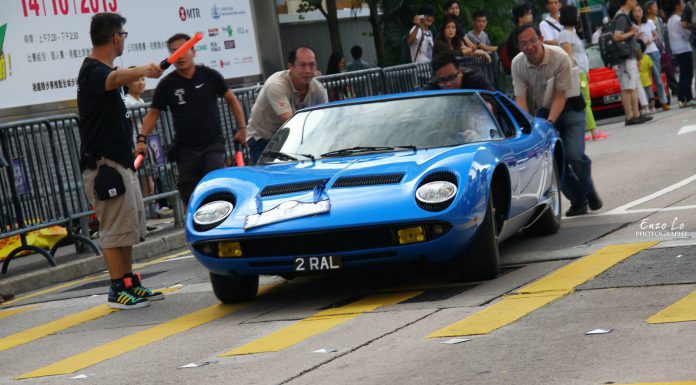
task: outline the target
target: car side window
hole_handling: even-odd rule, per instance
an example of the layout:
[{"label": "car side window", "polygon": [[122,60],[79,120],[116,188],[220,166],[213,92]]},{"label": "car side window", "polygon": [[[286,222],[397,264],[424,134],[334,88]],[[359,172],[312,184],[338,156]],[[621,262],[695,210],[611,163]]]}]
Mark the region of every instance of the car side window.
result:
[{"label": "car side window", "polygon": [[499,127],[502,134],[498,133],[498,137],[513,137],[515,134],[515,126],[505,110],[496,99],[493,95],[487,94],[480,94],[480,95],[484,102],[489,108],[489,110],[497,123]]},{"label": "car side window", "polygon": [[497,96],[496,98],[510,113],[515,123],[523,130],[531,130],[533,126],[527,117],[519,108],[516,104],[506,97],[502,96]]}]

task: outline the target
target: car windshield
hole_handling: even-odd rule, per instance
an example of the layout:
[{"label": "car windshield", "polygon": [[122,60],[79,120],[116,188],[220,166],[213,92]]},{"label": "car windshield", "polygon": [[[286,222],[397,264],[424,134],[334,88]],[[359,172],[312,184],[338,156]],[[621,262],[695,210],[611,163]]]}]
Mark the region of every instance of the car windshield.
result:
[{"label": "car windshield", "polygon": [[600,68],[605,67],[603,60],[602,60],[600,51],[598,45],[594,45],[586,48],[586,52],[589,58],[589,69]]},{"label": "car windshield", "polygon": [[370,153],[407,150],[457,145],[503,138],[486,104],[476,93],[443,95],[330,106],[296,114],[277,132],[266,148],[260,162],[266,163],[323,158]]}]

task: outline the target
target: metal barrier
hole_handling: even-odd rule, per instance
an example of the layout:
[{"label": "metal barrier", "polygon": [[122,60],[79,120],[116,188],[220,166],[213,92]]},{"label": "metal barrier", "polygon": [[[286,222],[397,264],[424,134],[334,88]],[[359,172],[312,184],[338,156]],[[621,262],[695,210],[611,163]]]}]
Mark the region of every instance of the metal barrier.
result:
[{"label": "metal barrier", "polygon": [[[81,179],[74,175],[74,167],[75,162],[70,153],[70,140],[75,137],[76,124],[52,123],[47,119],[33,119],[0,125],[0,155],[5,161],[0,180],[2,197],[2,228],[0,234],[1,239],[17,235],[21,237],[21,245],[10,252],[2,265],[2,273],[5,274],[11,260],[23,251],[32,251],[43,255],[52,266],[56,266],[55,253],[59,247],[75,243],[77,252],[85,245],[90,247],[98,256],[100,252],[98,246],[88,237],[74,233],[72,223],[74,219],[90,214],[86,211],[81,213],[72,207],[73,202],[69,197],[74,191],[77,196],[85,196],[81,187]],[[58,241],[49,252],[33,245],[28,245],[26,239],[27,233],[56,225],[63,226],[67,229],[67,235]],[[59,128],[63,128],[63,135],[59,135]]]},{"label": "metal barrier", "polygon": [[[432,78],[432,67],[430,63],[421,64],[411,63],[390,67],[373,69],[322,76],[317,78],[326,88],[330,101],[342,100],[359,97],[408,92],[420,89],[428,81]],[[457,59],[460,66],[477,68],[486,76],[493,88],[498,89],[498,72],[495,63],[488,63],[481,57],[466,56]]]}]

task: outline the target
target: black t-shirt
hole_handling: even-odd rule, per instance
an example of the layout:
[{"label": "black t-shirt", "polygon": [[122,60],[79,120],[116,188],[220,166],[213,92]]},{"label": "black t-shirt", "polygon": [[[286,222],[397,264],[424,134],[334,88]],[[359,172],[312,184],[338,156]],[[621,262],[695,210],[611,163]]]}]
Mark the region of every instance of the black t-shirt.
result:
[{"label": "black t-shirt", "polygon": [[81,66],[77,80],[78,84],[77,99],[80,122],[79,127],[81,142],[81,154],[89,153],[95,156],[108,158],[128,168],[133,169],[134,155],[133,157],[132,128],[127,119],[127,111],[123,101],[121,88],[109,91],[105,90],[106,80],[111,71],[116,70],[97,60],[90,58],[86,58]]},{"label": "black t-shirt", "polygon": [[186,79],[174,71],[161,80],[156,88],[151,106],[159,110],[166,110],[167,106],[171,110],[177,142],[184,146],[199,147],[217,143],[224,143],[221,126],[220,115],[217,104],[218,97],[222,96],[229,90],[223,78],[219,72],[204,66],[196,65],[192,79]]}]

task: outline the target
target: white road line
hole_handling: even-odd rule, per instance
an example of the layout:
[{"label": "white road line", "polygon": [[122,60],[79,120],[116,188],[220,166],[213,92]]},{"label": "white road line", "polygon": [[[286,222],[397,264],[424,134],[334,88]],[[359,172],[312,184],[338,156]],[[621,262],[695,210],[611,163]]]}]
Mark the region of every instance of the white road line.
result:
[{"label": "white road line", "polygon": [[681,128],[677,134],[678,135],[680,135],[690,133],[696,131],[696,125],[688,125],[690,126],[685,126]]},{"label": "white road line", "polygon": [[687,185],[692,182],[696,180],[696,175],[687,178],[650,195],[644,197],[614,209],[606,213],[607,215],[620,214],[632,207],[636,206],[649,201],[656,198]]},{"label": "white road line", "polygon": [[591,213],[586,215],[582,215],[573,217],[567,217],[563,216],[563,220],[568,220],[584,218],[601,216],[620,215],[643,214],[644,213],[657,213],[670,211],[691,210],[696,209],[696,205],[690,205],[686,206],[677,206],[661,208],[644,209],[628,210],[618,211],[614,210],[607,212]]}]

